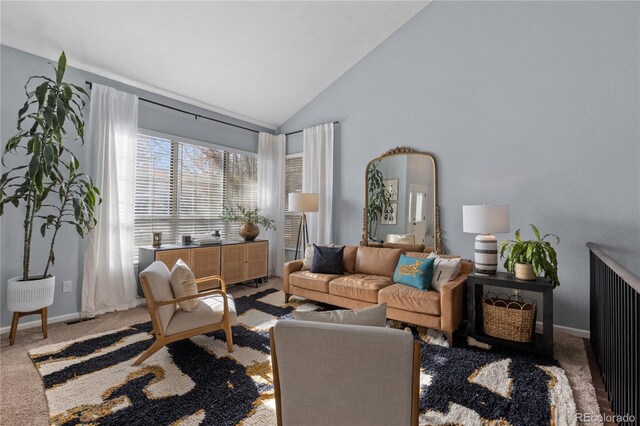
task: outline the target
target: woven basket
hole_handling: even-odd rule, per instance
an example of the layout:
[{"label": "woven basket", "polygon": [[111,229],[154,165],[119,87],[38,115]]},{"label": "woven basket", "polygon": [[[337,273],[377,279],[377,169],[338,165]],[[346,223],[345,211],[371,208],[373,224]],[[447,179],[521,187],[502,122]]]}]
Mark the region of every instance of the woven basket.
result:
[{"label": "woven basket", "polygon": [[534,325],[536,317],[536,304],[534,300],[530,303],[497,297],[484,297],[483,302],[483,327],[484,333],[490,336],[507,340],[526,343],[533,341]]}]

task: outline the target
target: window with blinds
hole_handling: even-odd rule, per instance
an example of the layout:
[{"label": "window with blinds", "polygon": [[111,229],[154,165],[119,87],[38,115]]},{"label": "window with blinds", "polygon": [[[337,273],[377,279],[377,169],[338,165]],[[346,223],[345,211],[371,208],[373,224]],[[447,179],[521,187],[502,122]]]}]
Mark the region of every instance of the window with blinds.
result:
[{"label": "window with blinds", "polygon": [[297,213],[290,213],[288,210],[288,194],[292,192],[300,192],[302,189],[302,156],[291,156],[286,158],[285,163],[285,234],[285,248],[295,250],[296,246],[298,230],[300,221],[300,215]]},{"label": "window with blinds", "polygon": [[134,262],[138,262],[138,246],[151,245],[153,232],[162,232],[163,243],[179,243],[182,235],[201,236],[219,230],[224,238],[236,238],[241,224],[225,224],[219,218],[222,212],[222,204],[233,206],[240,204],[253,209],[257,206],[257,160],[256,155],[231,153],[225,151],[158,137],[139,134],[137,141],[136,174],[135,191]]}]

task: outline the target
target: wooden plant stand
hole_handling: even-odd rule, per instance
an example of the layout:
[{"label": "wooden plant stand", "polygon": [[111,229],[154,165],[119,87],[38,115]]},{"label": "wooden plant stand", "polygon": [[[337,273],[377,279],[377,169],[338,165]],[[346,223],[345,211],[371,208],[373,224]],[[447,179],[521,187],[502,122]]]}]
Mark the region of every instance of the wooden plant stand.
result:
[{"label": "wooden plant stand", "polygon": [[20,318],[25,316],[39,314],[41,315],[42,327],[43,339],[47,339],[47,307],[46,307],[30,312],[14,312],[13,315],[9,338],[10,342],[10,346],[14,345],[17,332],[18,323]]}]

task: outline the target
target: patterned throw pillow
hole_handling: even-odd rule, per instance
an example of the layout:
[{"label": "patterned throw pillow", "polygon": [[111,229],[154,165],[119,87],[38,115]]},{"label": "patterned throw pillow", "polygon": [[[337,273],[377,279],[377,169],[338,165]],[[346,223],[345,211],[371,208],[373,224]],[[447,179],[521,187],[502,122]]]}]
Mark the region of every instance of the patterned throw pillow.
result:
[{"label": "patterned throw pillow", "polygon": [[[171,271],[171,277],[170,279],[171,285],[175,298],[178,298],[191,295],[198,294],[197,286],[194,274],[183,260],[179,259],[173,267]],[[198,304],[198,298],[184,301],[177,303],[184,311],[194,311]]]},{"label": "patterned throw pillow", "polygon": [[403,254],[399,260],[394,275],[394,282],[412,286],[422,290],[428,290],[432,279],[434,263],[434,259],[430,258],[422,258],[410,257]]},{"label": "patterned throw pillow", "polygon": [[333,274],[342,275],[344,272],[344,265],[343,261],[344,253],[344,246],[338,247],[323,247],[314,245],[314,253],[311,271],[313,273]]},{"label": "patterned throw pillow", "polygon": [[294,320],[339,324],[369,326],[386,327],[386,311],[387,305],[384,303],[366,308],[351,310],[338,310],[318,312],[312,311],[293,311]]},{"label": "patterned throw pillow", "polygon": [[428,258],[434,259],[434,272],[431,284],[431,287],[437,291],[440,292],[443,285],[457,277],[460,273],[462,266],[460,258],[447,258],[441,257],[435,253],[431,253]]}]

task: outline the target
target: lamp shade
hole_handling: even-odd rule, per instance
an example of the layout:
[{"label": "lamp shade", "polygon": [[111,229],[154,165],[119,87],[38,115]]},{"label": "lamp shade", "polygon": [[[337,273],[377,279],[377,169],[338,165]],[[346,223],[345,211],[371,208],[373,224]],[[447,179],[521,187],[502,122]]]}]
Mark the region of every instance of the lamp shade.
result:
[{"label": "lamp shade", "polygon": [[484,234],[497,234],[510,232],[510,214],[508,205],[488,205],[463,205],[463,232],[467,233]]},{"label": "lamp shade", "polygon": [[319,208],[319,198],[317,193],[305,193],[296,192],[292,193],[289,193],[288,200],[288,211],[293,212],[317,212]]}]

